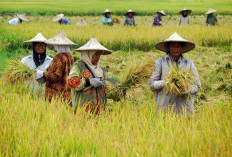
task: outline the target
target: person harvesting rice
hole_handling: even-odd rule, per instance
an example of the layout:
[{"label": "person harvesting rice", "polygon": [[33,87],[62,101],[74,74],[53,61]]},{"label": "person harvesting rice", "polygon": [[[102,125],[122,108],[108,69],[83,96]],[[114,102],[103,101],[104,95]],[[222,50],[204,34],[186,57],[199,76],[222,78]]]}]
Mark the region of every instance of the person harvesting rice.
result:
[{"label": "person harvesting rice", "polygon": [[209,9],[205,14],[207,15],[206,24],[208,26],[215,26],[218,22],[216,15],[213,14],[217,11],[215,10],[214,10],[210,8]]},{"label": "person harvesting rice", "polygon": [[50,45],[54,45],[56,50],[58,54],[54,57],[52,62],[49,67],[48,72],[40,70],[37,70],[36,75],[36,79],[38,79],[42,77],[46,77],[45,95],[45,99],[51,102],[52,98],[60,98],[64,101],[72,102],[71,101],[71,89],[66,85],[67,83],[66,81],[71,68],[74,62],[72,55],[70,52],[70,46],[75,45],[77,45],[67,38],[67,37],[62,30],[59,34],[45,41],[45,43]]},{"label": "person harvesting rice", "polygon": [[30,21],[26,18],[25,14],[17,14],[17,17],[9,21],[8,22],[9,25],[16,25],[22,23],[22,21]]},{"label": "person harvesting rice", "polygon": [[112,13],[110,10],[106,9],[103,13],[102,22],[103,25],[113,25],[113,22],[110,16]]},{"label": "person harvesting rice", "polygon": [[75,111],[77,107],[84,107],[87,113],[88,112],[98,114],[103,110],[104,110],[106,102],[106,90],[104,85],[103,84],[105,77],[104,71],[102,69],[98,64],[101,55],[107,55],[112,53],[111,51],[107,49],[98,42],[96,38],[93,37],[93,38],[89,40],[86,44],[76,50],[76,51],[81,52],[81,60],[75,63],[72,68],[69,74],[68,81],[68,85],[72,90],[72,102],[75,109]]},{"label": "person harvesting rice", "polygon": [[160,11],[159,12],[158,10],[157,15],[154,16],[154,18],[152,26],[162,26],[162,16],[166,16],[165,12],[162,10]]},{"label": "person harvesting rice", "polygon": [[[32,44],[33,50],[33,54],[25,57],[21,60],[22,63],[27,66],[31,69],[35,70],[39,70],[47,72],[48,68],[51,63],[53,59],[51,57],[47,56],[46,51],[46,44],[44,43],[47,39],[39,32],[35,37],[29,40],[24,42],[25,43],[27,43]],[[39,86],[37,82],[33,85],[31,81],[31,85],[34,90],[37,90]],[[43,81],[42,83],[44,83]]]},{"label": "person harvesting rice", "polygon": [[126,19],[125,17],[124,25],[127,26],[135,26],[135,20],[134,15],[136,15],[136,12],[135,12],[130,9],[129,8],[128,12],[125,13]]},{"label": "person harvesting rice", "polygon": [[[182,54],[190,51],[195,48],[195,44],[182,38],[180,35],[175,32],[168,39],[163,41],[156,44],[156,48],[168,54],[166,56],[162,57],[155,61],[155,68],[150,78],[149,83],[150,88],[156,95],[156,102],[158,105],[158,109],[159,109],[171,106],[176,113],[182,113],[185,108],[189,117],[194,112],[193,107],[194,100],[194,96],[197,92],[201,86],[200,80],[199,79],[197,70],[195,66],[191,60],[184,57]],[[171,89],[173,88],[167,85],[175,85],[176,88]],[[175,74],[177,76],[171,76],[171,74]],[[172,90],[177,88],[181,88],[177,90]],[[183,95],[188,95],[187,98]],[[189,72],[191,75],[193,76],[189,76]],[[187,88],[184,91],[183,88]],[[188,78],[189,80],[184,81]],[[186,85],[186,87],[182,86]]]},{"label": "person harvesting rice", "polygon": [[192,11],[185,8],[179,12],[181,14],[180,19],[179,25],[181,26],[186,25],[190,25],[190,17],[187,15],[190,14]]},{"label": "person harvesting rice", "polygon": [[68,21],[69,20],[64,17],[64,14],[58,14],[53,20],[53,22],[57,22],[57,20],[59,24],[67,24],[69,25],[72,24]]}]

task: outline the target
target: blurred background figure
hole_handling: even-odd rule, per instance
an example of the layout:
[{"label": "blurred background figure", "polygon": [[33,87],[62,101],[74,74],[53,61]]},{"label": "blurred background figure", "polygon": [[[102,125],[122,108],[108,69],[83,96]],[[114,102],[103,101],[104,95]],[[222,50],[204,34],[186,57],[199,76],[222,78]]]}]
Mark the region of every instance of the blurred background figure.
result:
[{"label": "blurred background figure", "polygon": [[206,23],[208,26],[215,26],[218,22],[216,15],[213,14],[217,11],[215,10],[214,10],[210,8],[209,9],[206,13],[207,16]]},{"label": "blurred background figure", "polygon": [[83,26],[88,25],[86,21],[82,20],[81,20],[77,22],[76,25],[81,26]]},{"label": "blurred background figure", "polygon": [[190,14],[192,11],[185,8],[179,12],[181,14],[180,19],[179,25],[181,26],[186,25],[190,25],[190,17],[187,15]]},{"label": "blurred background figure", "polygon": [[125,16],[125,18],[124,25],[129,26],[135,26],[135,20],[134,15],[136,15],[136,12],[135,12],[130,9],[129,8],[128,12],[125,13],[126,18]]},{"label": "blurred background figure", "polygon": [[165,12],[162,10],[160,11],[159,12],[158,10],[157,15],[155,15],[152,26],[162,26],[162,16],[166,16]]},{"label": "blurred background figure", "polygon": [[18,13],[16,18],[14,18],[7,23],[10,25],[16,25],[20,23],[22,23],[22,21],[27,21],[25,22],[30,21],[26,18],[25,14],[20,14],[22,15],[19,14]]},{"label": "blurred background figure", "polygon": [[110,16],[112,13],[110,10],[106,9],[103,13],[102,22],[103,25],[113,25],[113,22]]},{"label": "blurred background figure", "polygon": [[64,17],[64,14],[59,14],[51,21],[56,22],[58,21],[59,24],[70,24],[68,25],[72,24]]}]

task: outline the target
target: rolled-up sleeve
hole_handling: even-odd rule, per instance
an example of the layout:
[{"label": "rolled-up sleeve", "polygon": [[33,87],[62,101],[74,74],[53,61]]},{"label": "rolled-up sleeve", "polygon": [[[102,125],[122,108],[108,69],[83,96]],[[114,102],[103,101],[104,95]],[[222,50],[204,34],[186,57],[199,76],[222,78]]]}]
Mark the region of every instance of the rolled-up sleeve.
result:
[{"label": "rolled-up sleeve", "polygon": [[163,81],[161,80],[162,70],[162,58],[161,58],[155,61],[155,67],[153,72],[150,78],[149,83],[150,89],[155,92],[156,91],[163,87]]}]

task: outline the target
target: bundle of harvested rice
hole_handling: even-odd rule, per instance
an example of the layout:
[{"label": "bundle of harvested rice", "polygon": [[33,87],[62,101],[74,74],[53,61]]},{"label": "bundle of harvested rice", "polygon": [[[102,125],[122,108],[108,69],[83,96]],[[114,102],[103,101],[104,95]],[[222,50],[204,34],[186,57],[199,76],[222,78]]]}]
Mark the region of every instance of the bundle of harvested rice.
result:
[{"label": "bundle of harvested rice", "polygon": [[195,74],[187,68],[186,70],[183,70],[179,68],[175,65],[170,68],[168,73],[165,75],[164,82],[164,88],[167,94],[171,93],[176,95],[179,96],[183,95],[183,93],[186,93],[187,95],[187,91],[190,91],[194,82],[194,78]]},{"label": "bundle of harvested rice", "polygon": [[34,79],[35,71],[22,63],[20,60],[7,60],[6,62],[7,66],[2,73],[5,80],[10,83],[13,84],[21,83],[28,80],[31,81]]},{"label": "bundle of harvested rice", "polygon": [[115,16],[112,20],[114,24],[120,24],[120,20],[116,17]]}]

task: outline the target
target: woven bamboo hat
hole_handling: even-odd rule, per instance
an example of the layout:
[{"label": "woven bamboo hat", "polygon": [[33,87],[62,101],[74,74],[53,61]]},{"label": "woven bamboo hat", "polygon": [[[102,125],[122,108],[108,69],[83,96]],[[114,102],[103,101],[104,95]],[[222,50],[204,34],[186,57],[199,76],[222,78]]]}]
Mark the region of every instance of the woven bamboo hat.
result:
[{"label": "woven bamboo hat", "polygon": [[207,15],[215,12],[218,10],[214,10],[210,8],[209,9],[205,14]]},{"label": "woven bamboo hat", "polygon": [[157,14],[159,13],[163,15],[164,16],[166,16],[165,12],[162,10],[160,11],[158,11]]},{"label": "woven bamboo hat", "polygon": [[52,21],[55,22],[59,21],[60,20],[64,17],[64,14],[58,14],[57,16],[56,14],[56,18],[55,16]]},{"label": "woven bamboo hat", "polygon": [[125,17],[126,16],[130,13],[132,13],[132,15],[136,15],[136,12],[135,12],[130,9],[125,13]]},{"label": "woven bamboo hat", "polygon": [[188,15],[189,14],[193,11],[185,8],[179,12],[179,14],[183,14],[181,13],[186,11]]},{"label": "woven bamboo hat", "polygon": [[155,46],[156,48],[160,50],[160,51],[167,52],[169,51],[168,45],[169,43],[173,43],[177,42],[179,43],[183,43],[183,46],[182,53],[186,53],[186,52],[190,51],[195,48],[195,44],[194,43],[187,40],[183,38],[176,32],[174,32],[169,38],[161,42],[158,42]]},{"label": "woven bamboo hat", "polygon": [[107,9],[101,14],[112,13],[114,12],[112,12],[108,9]]},{"label": "woven bamboo hat", "polygon": [[94,37],[92,38],[84,45],[77,49],[76,50],[76,51],[81,52],[97,51],[101,51],[102,53],[102,55],[107,55],[113,53],[111,52],[113,51],[109,50],[100,44],[96,38]]},{"label": "woven bamboo hat", "polygon": [[26,18],[25,14],[17,14],[17,17],[22,20],[25,21],[30,21]]},{"label": "woven bamboo hat", "polygon": [[38,34],[33,38],[29,40],[25,41],[24,42],[24,43],[28,43],[39,42],[43,42],[44,43],[47,39],[41,34],[43,33],[38,32],[40,33],[36,33]]},{"label": "woven bamboo hat", "polygon": [[69,39],[68,39],[66,35],[62,30],[60,33],[53,37],[45,41],[46,44],[50,45],[54,45],[67,46],[78,45],[76,44]]}]

